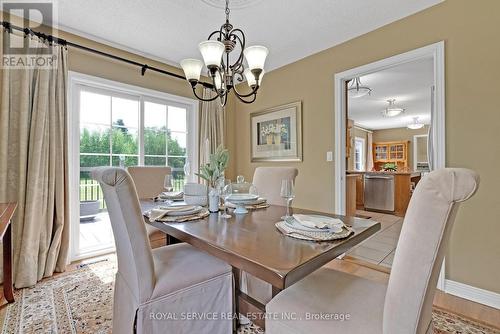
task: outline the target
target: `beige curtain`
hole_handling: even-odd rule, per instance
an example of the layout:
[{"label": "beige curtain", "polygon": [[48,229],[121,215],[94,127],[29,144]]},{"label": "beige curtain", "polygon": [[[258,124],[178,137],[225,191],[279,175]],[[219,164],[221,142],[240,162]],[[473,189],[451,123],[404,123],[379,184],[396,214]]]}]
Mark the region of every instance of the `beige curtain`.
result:
[{"label": "beige curtain", "polygon": [[[221,144],[225,146],[225,108],[222,107],[218,98],[213,101],[207,102],[202,101],[200,104],[201,105],[200,120],[200,151],[200,166],[208,162],[209,154],[214,153],[217,147]],[[203,88],[203,98],[207,99],[212,97],[216,94],[207,88]]]},{"label": "beige curtain", "polygon": [[370,171],[372,170],[374,166],[373,153],[373,133],[371,132],[367,132],[366,154],[366,171]]},{"label": "beige curtain", "polygon": [[[55,61],[51,68],[15,68],[3,69],[0,108],[0,202],[15,201],[19,203],[13,223],[14,284],[18,288],[31,286],[44,277],[50,276],[56,271],[64,271],[67,261],[69,238],[67,156],[67,105],[66,97],[67,75],[67,50],[60,46],[47,46]],[[32,38],[31,46],[40,49],[45,45],[37,38]],[[4,31],[2,36],[4,40],[8,37],[8,33]]]}]

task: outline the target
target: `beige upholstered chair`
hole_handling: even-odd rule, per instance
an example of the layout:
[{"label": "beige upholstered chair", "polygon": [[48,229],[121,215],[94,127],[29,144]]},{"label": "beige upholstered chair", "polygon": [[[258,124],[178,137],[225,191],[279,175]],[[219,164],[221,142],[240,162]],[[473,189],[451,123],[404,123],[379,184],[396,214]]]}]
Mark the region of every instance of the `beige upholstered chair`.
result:
[{"label": "beige upholstered chair", "polygon": [[141,199],[149,199],[154,198],[164,191],[164,184],[165,176],[171,173],[171,167],[155,166],[132,166],[127,168],[127,170],[130,174],[135,183],[138,196]]},{"label": "beige upholstered chair", "polygon": [[432,304],[440,269],[450,234],[460,202],[467,200],[475,193],[479,183],[478,174],[466,169],[443,169],[431,173],[424,177],[417,186],[412,198],[404,221],[395,256],[388,285],[377,283],[351,275],[326,269],[321,269],[280,293],[265,307],[268,312],[291,312],[298,317],[303,316],[305,320],[308,314],[314,316],[322,315],[349,314],[349,321],[332,320],[328,321],[322,320],[294,321],[281,318],[275,320],[270,317],[266,319],[266,334],[293,333],[353,333],[416,334],[432,333]]},{"label": "beige upholstered chair", "polygon": [[[298,173],[298,169],[291,167],[257,167],[255,170],[252,182],[257,188],[259,195],[266,198],[268,203],[274,205],[285,205],[284,200],[280,195],[281,185],[281,181],[284,179],[290,179],[294,181]],[[265,305],[272,297],[272,286],[268,283],[245,272],[241,272],[240,290]]]},{"label": "beige upholstered chair", "polygon": [[[150,199],[155,197],[165,190],[164,187],[164,180],[166,175],[171,174],[171,168],[162,166],[132,166],[127,168],[134,182],[139,199]],[[146,225],[148,235],[152,249],[166,245],[166,234],[152,226]]]},{"label": "beige upholstered chair", "polygon": [[106,167],[97,169],[93,172],[93,176],[101,185],[108,210],[115,239],[118,263],[114,292],[113,333],[217,333],[230,333],[232,329],[232,320],[183,320],[183,313],[206,312],[219,314],[232,312],[232,288],[233,284],[231,267],[225,263],[184,243],[151,250],[146,231],[136,190],[129,173],[121,168]]},{"label": "beige upholstered chair", "polygon": [[284,199],[280,197],[281,183],[282,179],[290,179],[295,181],[295,179],[298,174],[297,168],[289,167],[257,167],[255,170],[252,182],[257,188],[258,191],[261,196],[266,198],[268,203],[274,205],[285,205]]}]

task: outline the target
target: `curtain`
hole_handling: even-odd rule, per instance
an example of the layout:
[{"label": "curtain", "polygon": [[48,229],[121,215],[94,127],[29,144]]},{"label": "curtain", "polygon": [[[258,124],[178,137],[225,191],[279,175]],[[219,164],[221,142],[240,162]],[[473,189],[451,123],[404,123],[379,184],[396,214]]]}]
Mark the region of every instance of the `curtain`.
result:
[{"label": "curtain", "polygon": [[[201,102],[200,125],[200,143],[199,158],[200,165],[207,163],[209,158],[209,155],[215,152],[216,148],[220,145],[225,146],[225,110],[220,103],[218,98],[213,101],[207,102],[203,101]],[[207,99],[213,97],[215,93],[213,93],[209,88],[203,88],[203,98]]]},{"label": "curtain", "polygon": [[[65,47],[50,45],[32,36],[30,44],[38,50],[37,56],[41,56],[40,49],[47,48],[55,62],[49,67],[34,66],[30,68],[6,68],[2,69],[0,113],[0,202],[15,201],[19,203],[12,223],[13,237],[14,283],[17,288],[32,286],[42,278],[50,276],[56,271],[60,272],[65,270],[69,246],[69,237],[67,144],[67,103],[66,99],[67,77],[67,51]],[[3,30],[3,41],[9,38],[9,33]]]},{"label": "curtain", "polygon": [[373,167],[374,167],[373,154],[373,133],[371,132],[367,132],[367,136],[366,159],[366,171],[372,171]]}]

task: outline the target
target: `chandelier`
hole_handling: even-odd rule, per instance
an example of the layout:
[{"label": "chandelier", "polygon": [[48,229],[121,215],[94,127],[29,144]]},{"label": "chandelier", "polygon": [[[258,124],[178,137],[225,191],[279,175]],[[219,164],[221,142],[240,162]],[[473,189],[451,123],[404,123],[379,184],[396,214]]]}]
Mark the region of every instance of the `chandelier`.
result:
[{"label": "chandelier", "polygon": [[392,117],[396,116],[405,111],[405,109],[401,107],[396,106],[395,101],[397,100],[393,99],[389,99],[391,100],[387,100],[388,104],[388,107],[382,111],[382,114],[387,117]]},{"label": "chandelier", "polygon": [[[191,85],[194,94],[200,101],[212,101],[219,98],[222,106],[226,105],[229,92],[233,90],[237,98],[245,103],[250,103],[254,102],[264,74],[264,64],[269,50],[263,46],[245,46],[245,35],[241,29],[235,28],[229,21],[229,0],[226,0],[225,12],[226,16],[226,22],[222,25],[220,29],[213,32],[209,35],[207,40],[199,43],[199,49],[203,59],[203,62],[197,59],[185,59],[180,62],[182,68],[188,81]],[[208,74],[212,82],[212,91],[216,93],[214,97],[208,98],[200,97],[196,92],[196,88],[199,83],[203,64],[208,68]],[[245,93],[240,92],[236,89],[236,85],[244,80],[245,78],[251,90],[252,91]],[[233,51],[239,52],[232,64],[230,55]],[[249,66],[245,69],[244,58]]]},{"label": "chandelier", "polygon": [[420,122],[419,121],[419,117],[413,117],[413,122],[407,125],[407,128],[414,130],[423,128],[424,126],[424,124]]},{"label": "chandelier", "polygon": [[353,98],[357,98],[362,97],[366,95],[371,95],[372,89],[371,89],[367,86],[363,86],[361,83],[360,77],[357,77],[353,80],[352,80],[349,86],[348,91],[349,96]]}]

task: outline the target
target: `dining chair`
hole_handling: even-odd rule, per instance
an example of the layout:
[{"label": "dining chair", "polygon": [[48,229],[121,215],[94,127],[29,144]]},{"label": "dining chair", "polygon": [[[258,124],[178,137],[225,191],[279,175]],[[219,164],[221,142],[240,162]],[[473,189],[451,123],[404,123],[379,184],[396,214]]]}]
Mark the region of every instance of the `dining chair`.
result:
[{"label": "dining chair", "polygon": [[375,282],[348,274],[326,269],[321,269],[281,292],[266,305],[266,311],[271,314],[292,314],[296,317],[302,317],[309,321],[294,321],[278,316],[276,320],[272,317],[266,318],[266,334],[293,333],[350,333],[417,334],[432,333],[432,305],[439,274],[451,231],[460,203],[470,198],[476,191],[479,185],[479,176],[471,170],[450,168],[433,171],[419,182],[412,197],[404,220],[389,279],[388,285]]},{"label": "dining chair", "polygon": [[[134,182],[139,199],[149,199],[154,198],[164,191],[164,184],[165,176],[171,174],[171,168],[164,166],[131,166],[127,168],[127,170],[131,176]],[[166,244],[166,234],[154,227],[146,224],[147,232],[152,248],[155,248]]]},{"label": "dining chair", "polygon": [[[93,170],[92,176],[100,183],[108,210],[115,240],[118,264],[115,282],[113,310],[113,333],[231,333],[233,324],[231,320],[222,317],[232,312],[233,282],[231,267],[224,262],[196,249],[185,243],[162,247],[151,250],[137,193],[130,174],[123,169],[112,167],[104,167]],[[203,319],[187,319],[189,314],[214,314],[220,317],[216,320],[207,317]]]},{"label": "dining chair", "polygon": [[287,179],[295,181],[298,174],[298,169],[291,167],[257,167],[254,172],[252,183],[256,186],[259,195],[266,198],[268,203],[272,205],[278,205],[282,206],[285,205],[285,200],[280,196],[281,184],[281,180]]},{"label": "dining chair", "polygon": [[[298,169],[291,167],[257,167],[255,170],[252,182],[256,187],[259,195],[266,198],[268,203],[272,205],[278,205],[283,206],[285,203],[280,194],[282,180],[287,179],[295,180],[298,174]],[[272,286],[268,283],[246,272],[241,271],[240,290],[261,303],[266,304],[272,297]]]}]

